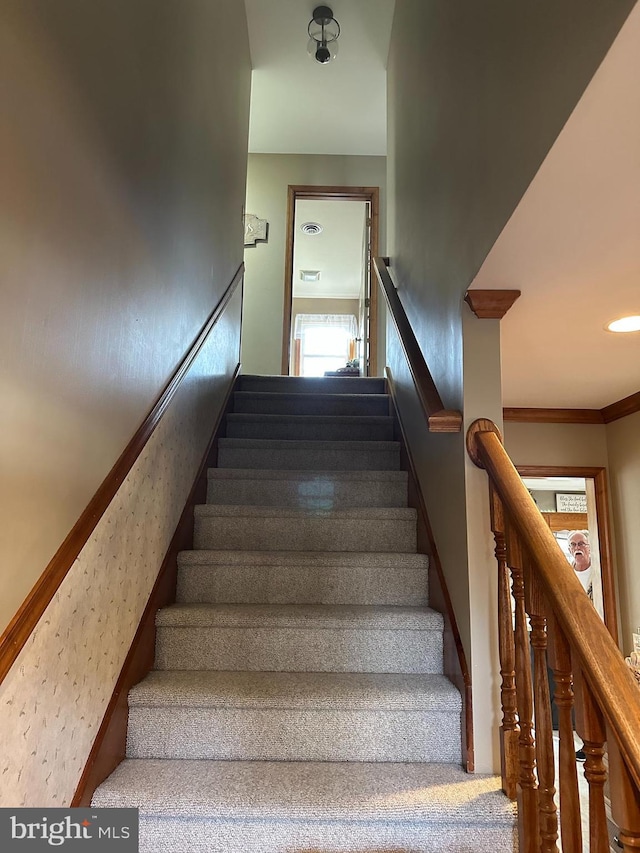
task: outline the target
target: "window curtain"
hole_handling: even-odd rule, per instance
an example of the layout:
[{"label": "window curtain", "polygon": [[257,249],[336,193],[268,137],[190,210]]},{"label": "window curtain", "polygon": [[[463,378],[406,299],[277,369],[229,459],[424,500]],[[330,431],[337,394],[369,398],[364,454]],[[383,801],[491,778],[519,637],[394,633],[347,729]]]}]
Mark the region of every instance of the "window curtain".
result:
[{"label": "window curtain", "polygon": [[294,339],[300,339],[304,336],[304,329],[316,326],[332,326],[344,329],[348,334],[351,339],[357,338],[358,329],[357,318],[351,314],[298,314],[295,319],[294,334]]}]

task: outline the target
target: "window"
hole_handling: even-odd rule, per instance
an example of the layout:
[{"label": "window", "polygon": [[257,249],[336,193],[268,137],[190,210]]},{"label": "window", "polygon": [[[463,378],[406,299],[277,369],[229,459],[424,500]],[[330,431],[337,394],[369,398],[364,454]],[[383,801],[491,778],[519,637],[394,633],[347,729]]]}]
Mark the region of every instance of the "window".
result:
[{"label": "window", "polygon": [[295,374],[305,376],[323,376],[326,371],[333,371],[346,365],[347,360],[352,357],[353,345],[357,335],[357,321],[355,315],[343,314],[298,314],[295,322],[294,341],[296,348],[297,363]]}]

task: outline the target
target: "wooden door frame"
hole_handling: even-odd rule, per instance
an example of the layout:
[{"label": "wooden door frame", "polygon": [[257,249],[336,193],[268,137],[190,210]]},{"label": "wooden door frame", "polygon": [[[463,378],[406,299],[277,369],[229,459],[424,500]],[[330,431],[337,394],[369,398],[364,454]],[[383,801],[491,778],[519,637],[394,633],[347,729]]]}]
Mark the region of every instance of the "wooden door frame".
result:
[{"label": "wooden door frame", "polygon": [[548,466],[526,466],[518,465],[516,468],[521,477],[576,477],[594,480],[595,490],[596,518],[600,551],[601,577],[604,613],[604,622],[615,642],[619,647],[618,622],[614,573],[611,542],[611,527],[609,519],[609,501],[606,468],[602,467]]},{"label": "wooden door frame", "polygon": [[371,241],[369,261],[370,291],[369,322],[369,341],[368,352],[369,370],[367,375],[376,375],[378,350],[377,341],[378,305],[376,281],[373,260],[379,253],[379,187],[292,185],[288,185],[288,192],[286,230],[285,267],[282,354],[282,375],[288,375],[290,370],[290,349],[292,318],[293,251],[294,247],[295,209],[297,199],[336,200],[348,200],[369,202],[371,214]]}]

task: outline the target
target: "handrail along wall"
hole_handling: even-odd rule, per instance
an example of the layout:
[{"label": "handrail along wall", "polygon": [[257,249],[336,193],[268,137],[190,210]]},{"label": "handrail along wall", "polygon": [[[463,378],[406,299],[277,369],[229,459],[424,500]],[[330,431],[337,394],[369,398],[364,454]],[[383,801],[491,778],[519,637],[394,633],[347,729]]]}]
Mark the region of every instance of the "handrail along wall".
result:
[{"label": "handrail along wall", "polygon": [[431,432],[460,432],[462,427],[462,416],[460,412],[445,409],[434,381],[415,336],[412,328],[387,268],[389,259],[374,258],[374,266],[379,283],[391,316],[397,331],[415,386],[417,394]]}]

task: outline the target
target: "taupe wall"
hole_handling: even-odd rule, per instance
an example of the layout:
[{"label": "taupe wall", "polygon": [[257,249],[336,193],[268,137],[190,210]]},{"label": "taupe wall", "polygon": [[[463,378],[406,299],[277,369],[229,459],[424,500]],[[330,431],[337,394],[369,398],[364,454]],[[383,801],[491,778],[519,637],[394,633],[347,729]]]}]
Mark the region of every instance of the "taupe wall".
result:
[{"label": "taupe wall", "polygon": [[[469,352],[475,349],[478,337],[472,326],[464,331],[462,297],[634,4],[634,0],[619,0],[606,6],[595,0],[569,0],[560,4],[547,0],[534,4],[504,0],[480,4],[458,4],[440,0],[397,0],[388,66],[388,248],[401,297],[446,407],[460,409],[468,403],[465,419],[483,405],[478,390],[485,388],[488,409],[493,409],[500,386],[499,371],[491,354],[494,375],[479,376],[471,361],[464,362],[464,334],[470,335]],[[473,495],[479,483],[467,467],[463,437],[423,437],[420,452],[421,474],[445,571],[453,588],[470,587],[488,572],[489,537],[479,534]],[[496,753],[489,734],[498,721],[497,708],[487,714],[485,704],[476,715],[477,769],[497,769]],[[468,600],[459,605],[458,617],[469,657],[478,617]],[[407,404],[407,417],[413,421],[416,410],[408,405],[409,390],[401,396]],[[466,368],[477,388],[462,387]]]},{"label": "taupe wall", "polygon": [[3,0],[0,48],[4,86],[0,122],[0,154],[3,215],[0,272],[1,287],[0,340],[2,439],[0,578],[0,629],[10,619],[135,431],[242,261],[242,210],[245,193],[250,67],[244,5],[233,0],[166,0],[159,4],[150,0]]},{"label": "taupe wall", "polygon": [[622,644],[625,654],[629,654],[633,649],[631,634],[640,628],[640,549],[638,545],[638,522],[640,518],[640,412],[608,424],[606,429],[609,463],[609,478],[613,511],[616,548],[616,559]]},{"label": "taupe wall", "polygon": [[606,427],[602,424],[545,424],[505,422],[503,435],[506,449],[515,465],[537,465],[579,467],[607,467],[608,461]]},{"label": "taupe wall", "polygon": [[288,185],[380,186],[380,251],[384,253],[386,242],[386,158],[357,156],[249,154],[246,211],[269,221],[269,242],[245,249],[246,274],[243,318],[242,363],[244,373],[281,374],[287,199]]}]

